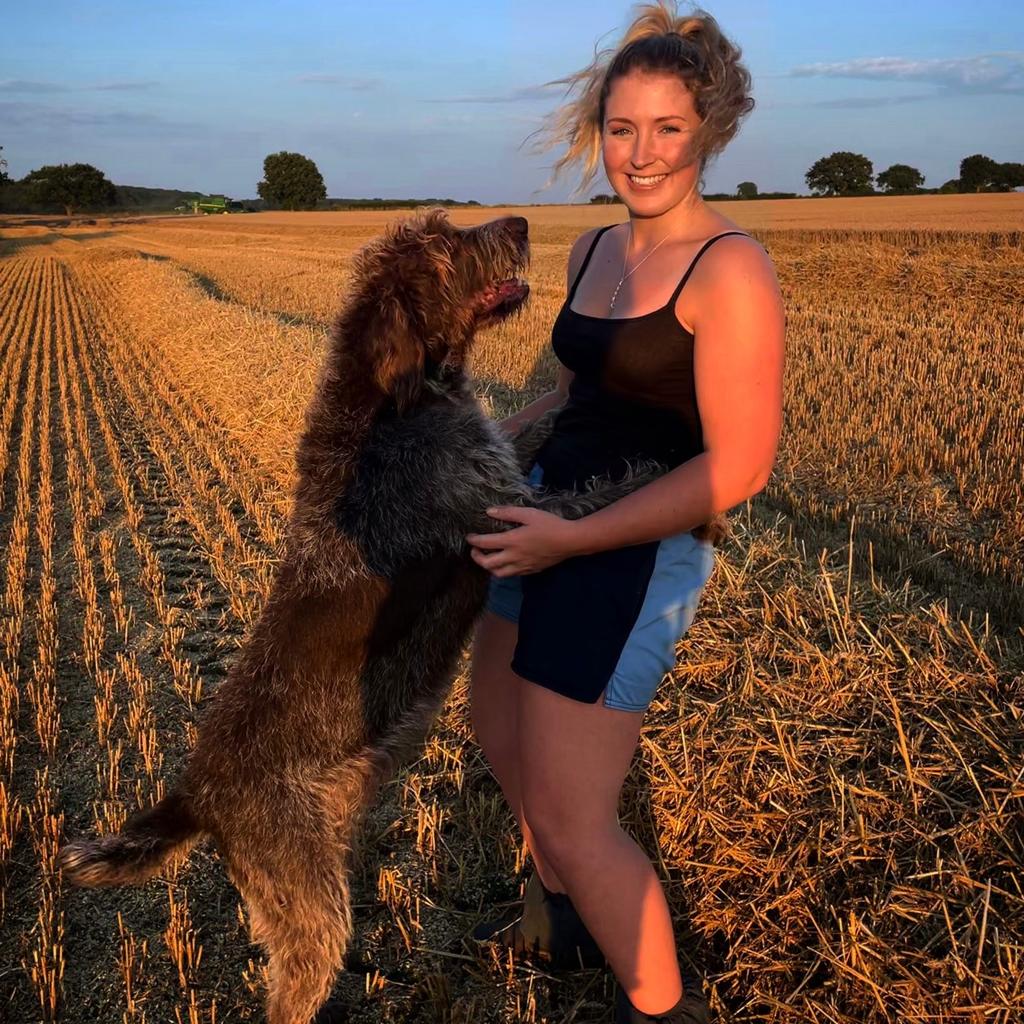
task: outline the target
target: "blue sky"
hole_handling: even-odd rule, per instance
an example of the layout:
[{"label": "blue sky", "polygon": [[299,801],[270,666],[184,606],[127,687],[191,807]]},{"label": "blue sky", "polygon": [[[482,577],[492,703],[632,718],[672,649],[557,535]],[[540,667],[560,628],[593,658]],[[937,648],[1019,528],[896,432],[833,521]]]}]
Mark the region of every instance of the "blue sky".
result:
[{"label": "blue sky", "polygon": [[[492,202],[564,202],[576,182],[567,179],[539,193],[557,151],[538,157],[521,144],[562,93],[537,87],[588,64],[596,46],[614,46],[629,19],[630,4],[605,0],[521,0],[483,5],[466,0],[314,3],[72,2],[39,1],[5,10],[0,41],[0,144],[15,177],[45,163],[82,161],[96,164],[116,183],[193,189],[253,198],[265,154],[283,149],[302,151],[318,163],[331,196],[446,197]],[[846,2],[724,0],[704,5],[739,46],[753,78],[756,108],[707,175],[707,192],[734,191],[739,181],[754,180],[761,190],[806,191],[803,174],[817,158],[842,148],[867,154],[877,173],[897,161],[917,166],[932,188],[957,175],[960,158],[980,151],[999,161],[1024,161],[1024,5],[1013,0]],[[591,191],[608,190],[602,173]]]}]

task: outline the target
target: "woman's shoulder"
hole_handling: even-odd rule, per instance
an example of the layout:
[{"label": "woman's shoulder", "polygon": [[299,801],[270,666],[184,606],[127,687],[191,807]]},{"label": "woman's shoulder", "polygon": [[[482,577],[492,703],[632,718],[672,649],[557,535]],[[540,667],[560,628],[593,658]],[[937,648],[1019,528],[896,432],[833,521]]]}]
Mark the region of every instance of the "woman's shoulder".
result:
[{"label": "woman's shoulder", "polygon": [[748,229],[724,217],[719,217],[708,233],[701,259],[703,274],[697,275],[695,266],[695,277],[700,276],[720,278],[723,272],[741,277],[752,273],[757,276],[774,276],[774,268],[766,248]]},{"label": "woman's shoulder", "polygon": [[570,286],[579,271],[586,256],[597,236],[608,228],[616,226],[612,224],[589,228],[576,238],[571,247],[567,263],[567,279]]},{"label": "woman's shoulder", "polygon": [[693,268],[689,283],[678,296],[675,307],[677,317],[686,330],[693,334],[699,321],[713,314],[714,309],[735,308],[741,294],[764,304],[777,304],[780,300],[780,287],[775,267],[767,251],[757,239],[740,227],[725,229],[740,233],[723,235],[723,230],[717,230],[708,237],[715,241],[706,247]]}]

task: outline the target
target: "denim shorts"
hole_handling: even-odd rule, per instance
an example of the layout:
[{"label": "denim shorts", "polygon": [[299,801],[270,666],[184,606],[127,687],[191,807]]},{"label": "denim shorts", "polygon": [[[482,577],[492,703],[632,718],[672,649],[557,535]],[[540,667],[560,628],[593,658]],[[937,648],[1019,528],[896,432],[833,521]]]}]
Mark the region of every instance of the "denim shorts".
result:
[{"label": "denim shorts", "polygon": [[[647,709],[662,678],[676,664],[676,645],[689,629],[714,565],[714,546],[686,531],[658,541],[569,558],[538,573],[491,579],[486,609],[520,626],[511,668],[521,677],[577,700],[595,704],[602,696],[605,707],[637,712]],[[527,480],[535,486],[542,481],[541,469],[535,466]]]}]

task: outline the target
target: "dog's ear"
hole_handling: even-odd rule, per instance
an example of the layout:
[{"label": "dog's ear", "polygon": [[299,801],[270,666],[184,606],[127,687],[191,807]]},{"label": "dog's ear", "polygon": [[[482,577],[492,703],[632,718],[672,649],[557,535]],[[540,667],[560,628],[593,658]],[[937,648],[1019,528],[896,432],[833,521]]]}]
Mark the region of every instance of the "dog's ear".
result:
[{"label": "dog's ear", "polygon": [[401,414],[414,404],[420,396],[425,371],[425,353],[423,343],[417,336],[397,289],[390,289],[378,295],[379,304],[371,326],[370,345],[374,378],[378,387],[393,398],[397,411]]}]

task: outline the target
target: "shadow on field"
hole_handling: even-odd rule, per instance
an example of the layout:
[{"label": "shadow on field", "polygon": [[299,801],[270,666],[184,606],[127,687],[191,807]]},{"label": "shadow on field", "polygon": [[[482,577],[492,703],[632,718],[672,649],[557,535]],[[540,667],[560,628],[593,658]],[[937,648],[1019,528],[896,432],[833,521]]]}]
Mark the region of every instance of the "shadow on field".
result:
[{"label": "shadow on field", "polygon": [[114,237],[117,233],[112,231],[82,232],[71,234],[50,231],[45,234],[30,236],[1,238],[0,242],[9,253],[16,253],[20,250],[42,245],[50,245],[60,241],[68,241],[77,242]]},{"label": "shadow on field", "polygon": [[[947,600],[951,613],[966,620],[983,622],[987,615],[991,628],[1011,638],[1016,637],[1024,617],[1024,592],[1013,579],[1002,573],[978,571],[944,549],[937,549],[926,540],[903,534],[884,522],[866,522],[857,519],[853,539],[853,578],[867,580],[872,576],[884,579],[890,588],[898,589],[906,583],[927,591],[928,597],[937,601]],[[801,505],[783,495],[761,492],[752,500],[768,513],[781,512],[793,521],[795,535],[809,555],[827,547],[833,555],[839,554],[845,563],[849,547],[851,520],[846,515],[833,522],[819,516],[810,516]]]},{"label": "shadow on field", "polygon": [[265,309],[247,303],[226,291],[211,277],[176,261],[167,255],[136,250],[143,259],[156,262],[169,263],[180,271],[208,297],[217,301],[237,307],[259,315],[272,317],[285,327],[298,326],[324,330],[329,329],[330,324],[315,317],[287,313],[276,310]]}]

